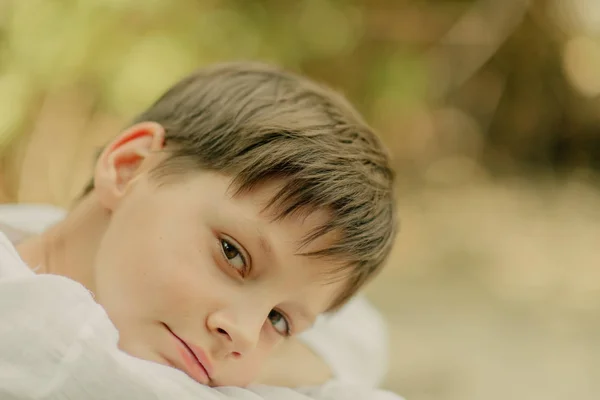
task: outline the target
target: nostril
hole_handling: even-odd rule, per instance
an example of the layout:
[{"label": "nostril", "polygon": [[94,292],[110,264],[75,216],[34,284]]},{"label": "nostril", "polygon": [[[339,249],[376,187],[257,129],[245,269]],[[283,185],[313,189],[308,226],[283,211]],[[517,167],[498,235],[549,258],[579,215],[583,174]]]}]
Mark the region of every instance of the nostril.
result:
[{"label": "nostril", "polygon": [[241,353],[237,352],[233,351],[235,352],[232,352],[232,355],[235,359],[236,357],[236,359],[241,357]]},{"label": "nostril", "polygon": [[230,335],[223,329],[221,328],[218,328],[217,331],[221,334],[228,336]]}]

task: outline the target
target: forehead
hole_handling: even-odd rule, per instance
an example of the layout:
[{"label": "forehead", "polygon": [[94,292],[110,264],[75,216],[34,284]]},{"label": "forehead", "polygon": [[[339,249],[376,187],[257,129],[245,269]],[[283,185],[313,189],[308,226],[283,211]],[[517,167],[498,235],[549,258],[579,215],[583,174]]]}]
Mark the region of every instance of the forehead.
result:
[{"label": "forehead", "polygon": [[[281,211],[278,205],[273,205],[272,202],[285,182],[281,180],[271,180],[258,184],[247,190],[239,191],[232,178],[215,172],[208,171],[197,174],[191,181],[202,193],[198,195],[199,204],[204,207],[211,207],[216,215],[223,217],[229,215],[236,218],[241,222],[254,222],[254,228],[259,232],[264,230],[275,231],[282,234],[281,239],[286,239],[300,246],[304,238],[330,221],[331,215],[325,208],[317,209],[307,207],[296,210],[283,218],[279,218]],[[315,239],[302,248],[297,248],[298,252],[309,253],[324,249],[332,245],[337,238],[336,232],[331,232]]]},{"label": "forehead", "polygon": [[[240,217],[252,221],[257,232],[267,240],[262,245],[267,252],[273,250],[270,245],[272,241],[280,245],[285,241],[287,250],[294,251],[294,255],[302,256],[310,263],[314,264],[321,258],[309,255],[326,249],[332,246],[338,239],[338,233],[334,231],[321,235],[309,241],[305,240],[313,233],[327,224],[331,220],[331,216],[327,209],[302,208],[280,218],[283,205],[274,205],[272,202],[285,182],[279,181],[270,181],[261,184],[247,191],[238,192],[234,186],[229,187],[225,195],[227,206],[237,209],[240,213]],[[331,265],[340,264],[339,260],[327,259],[326,263]]]}]

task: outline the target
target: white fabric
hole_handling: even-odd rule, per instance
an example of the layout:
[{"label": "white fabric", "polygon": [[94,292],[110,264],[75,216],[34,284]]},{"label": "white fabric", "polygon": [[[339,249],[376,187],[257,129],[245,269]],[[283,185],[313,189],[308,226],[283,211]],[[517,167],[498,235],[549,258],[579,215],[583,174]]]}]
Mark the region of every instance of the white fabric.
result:
[{"label": "white fabric", "polygon": [[49,227],[63,219],[66,215],[66,211],[60,208],[51,205],[43,204],[0,204],[0,223],[2,223],[21,230],[37,234],[41,233]]},{"label": "white fabric", "polygon": [[395,394],[362,386],[355,386],[333,381],[320,387],[299,389],[258,386],[247,388],[212,388],[199,384],[180,371],[166,366],[132,357],[117,348],[118,333],[103,309],[83,286],[72,280],[56,275],[35,275],[23,262],[6,236],[0,232],[0,399],[46,399],[51,400],[82,399],[91,400],[110,399],[145,400],[149,399],[258,400],[356,400],[362,399],[387,400],[400,399]]},{"label": "white fabric", "polygon": [[387,357],[388,341],[385,324],[380,314],[362,296],[358,296],[336,313],[331,315],[319,317],[313,328],[302,334],[298,337],[328,364],[337,380],[352,384],[358,384],[374,387],[378,386],[386,373],[388,361]]},{"label": "white fabric", "polygon": [[[336,380],[347,383],[376,387],[381,383],[387,369],[387,345],[388,341],[385,324],[380,314],[363,298],[358,296],[336,314],[318,317],[313,328],[298,337],[326,362],[331,369]],[[0,222],[21,230],[34,233],[40,233],[64,218],[66,214],[65,210],[50,205],[28,204],[8,204],[0,206]]]}]

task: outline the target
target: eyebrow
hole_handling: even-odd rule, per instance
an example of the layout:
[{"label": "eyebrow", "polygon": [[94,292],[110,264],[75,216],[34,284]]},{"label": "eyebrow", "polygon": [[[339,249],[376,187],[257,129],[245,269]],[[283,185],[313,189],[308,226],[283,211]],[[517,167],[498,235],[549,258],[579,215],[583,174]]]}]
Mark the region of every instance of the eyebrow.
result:
[{"label": "eyebrow", "polygon": [[295,307],[295,312],[300,315],[303,319],[309,322],[309,327],[308,325],[307,329],[313,326],[316,321],[317,317],[317,315],[315,315],[304,308],[304,306],[299,305]]},{"label": "eyebrow", "polygon": [[258,231],[258,238],[260,246],[266,253],[271,254],[272,252],[272,247],[270,243],[266,238],[265,236],[260,233],[260,231]]}]

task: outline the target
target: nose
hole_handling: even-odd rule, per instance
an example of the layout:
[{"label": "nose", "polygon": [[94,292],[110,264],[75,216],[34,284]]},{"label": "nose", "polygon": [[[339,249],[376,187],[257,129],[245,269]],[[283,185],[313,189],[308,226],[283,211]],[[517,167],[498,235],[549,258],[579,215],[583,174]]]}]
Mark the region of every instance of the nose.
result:
[{"label": "nose", "polygon": [[216,311],[209,315],[207,321],[208,329],[216,336],[228,353],[234,357],[238,358],[253,350],[257,346],[262,328],[267,316],[260,316],[259,313],[228,309]]}]

